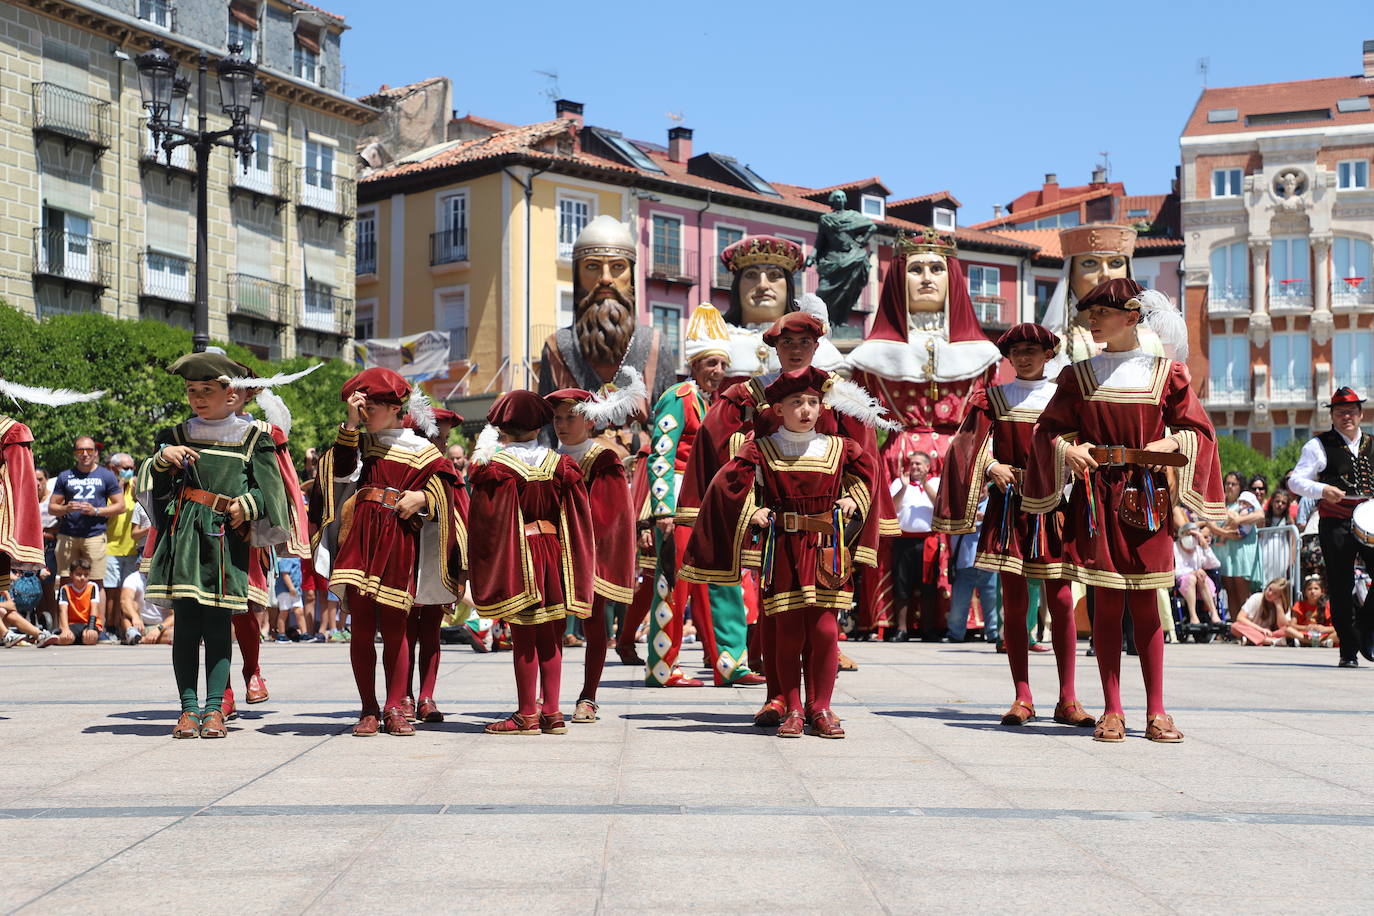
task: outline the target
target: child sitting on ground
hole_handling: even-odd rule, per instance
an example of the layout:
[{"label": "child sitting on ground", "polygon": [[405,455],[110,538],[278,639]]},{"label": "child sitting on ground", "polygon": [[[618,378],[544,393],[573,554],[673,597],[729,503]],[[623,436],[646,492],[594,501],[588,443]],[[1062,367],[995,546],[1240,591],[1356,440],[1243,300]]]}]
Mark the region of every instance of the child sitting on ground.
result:
[{"label": "child sitting on ground", "polygon": [[74,561],[70,569],[70,582],[59,589],[59,620],[58,643],[65,646],[74,644],[93,645],[100,641],[103,628],[102,598],[99,585],[89,579],[92,565],[89,559],[82,557]]}]

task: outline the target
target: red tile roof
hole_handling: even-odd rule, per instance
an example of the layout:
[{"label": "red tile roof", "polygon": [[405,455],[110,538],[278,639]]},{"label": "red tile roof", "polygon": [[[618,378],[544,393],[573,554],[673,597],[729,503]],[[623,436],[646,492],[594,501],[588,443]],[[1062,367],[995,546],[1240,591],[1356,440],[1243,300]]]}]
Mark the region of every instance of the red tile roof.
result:
[{"label": "red tile roof", "polygon": [[[1289,82],[1209,89],[1202,92],[1183,131],[1183,137],[1191,137],[1256,131],[1311,128],[1374,123],[1374,110],[1341,113],[1337,108],[1338,99],[1374,96],[1374,79],[1358,76],[1348,76]],[[1328,109],[1332,117],[1315,120],[1246,125],[1247,116],[1315,110]],[[1232,108],[1237,110],[1236,121],[1208,122],[1209,111]]]},{"label": "red tile roof", "polygon": [[957,207],[963,206],[955,196],[948,189],[895,201],[889,201],[887,207],[894,207],[944,199],[951,201]]},{"label": "red tile roof", "polygon": [[[1120,182],[1110,182],[1103,184],[1092,184],[1080,186],[1068,186],[1056,185],[1057,191],[1056,200],[1060,201],[1105,187],[1110,187],[1118,197],[1125,194],[1124,184]],[[1029,208],[1042,206],[1048,203],[1045,199],[1046,189],[1042,188],[1024,193],[1009,203],[1007,208],[1009,212],[1023,212]]]},{"label": "red tile roof", "polygon": [[1052,228],[1043,228],[1039,229],[997,229],[993,234],[997,236],[1021,242],[1038,250],[1037,255],[1059,259],[1063,257],[1060,241],[1059,230]]},{"label": "red tile roof", "polygon": [[494,120],[482,117],[473,114],[469,114],[459,118],[454,118],[453,121],[465,121],[482,128],[494,131],[503,131],[517,129],[519,125]]},{"label": "red tile roof", "polygon": [[994,228],[1000,226],[1009,226],[1075,209],[1082,204],[1106,196],[1113,196],[1113,185],[1102,185],[1079,194],[1063,197],[1054,202],[1032,207],[975,224],[970,228]]},{"label": "red tile roof", "polygon": [[809,196],[824,196],[836,190],[848,190],[875,185],[882,188],[884,195],[890,195],[890,190],[886,187],[878,176],[873,176],[868,178],[848,182],[823,188],[809,190]]},{"label": "red tile roof", "polygon": [[344,17],[308,3],[302,2],[302,0],[287,0],[288,4],[294,7],[308,10],[316,12],[334,19],[341,23],[344,22]]}]

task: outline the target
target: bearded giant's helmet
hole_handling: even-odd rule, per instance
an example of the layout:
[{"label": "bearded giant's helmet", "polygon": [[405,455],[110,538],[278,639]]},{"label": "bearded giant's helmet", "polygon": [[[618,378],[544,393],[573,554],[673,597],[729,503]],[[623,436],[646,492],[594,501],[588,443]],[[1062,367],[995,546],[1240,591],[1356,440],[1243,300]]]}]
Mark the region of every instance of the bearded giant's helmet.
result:
[{"label": "bearded giant's helmet", "polygon": [[605,213],[588,222],[574,242],[572,254],[573,261],[587,256],[624,257],[632,262],[636,261],[637,251],[633,235],[625,224]]},{"label": "bearded giant's helmet", "polygon": [[893,255],[881,288],[878,311],[866,340],[887,340],[905,343],[909,338],[909,317],[907,304],[906,265],[909,258],[921,253],[935,253],[944,257],[949,277],[948,290],[944,311],[944,324],[949,342],[986,340],[974,311],[954,237],[951,233],[926,228],[915,232],[903,232],[896,240]]}]

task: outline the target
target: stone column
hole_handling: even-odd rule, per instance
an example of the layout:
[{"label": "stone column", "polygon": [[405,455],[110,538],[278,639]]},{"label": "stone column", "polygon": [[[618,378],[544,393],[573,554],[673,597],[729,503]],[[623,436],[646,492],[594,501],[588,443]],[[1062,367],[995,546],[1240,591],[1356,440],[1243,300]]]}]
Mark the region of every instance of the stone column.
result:
[{"label": "stone column", "polygon": [[1310,333],[1317,345],[1324,345],[1330,339],[1334,325],[1331,308],[1331,283],[1329,263],[1331,240],[1329,236],[1312,236],[1311,247],[1314,261],[1313,282],[1313,295],[1314,309],[1311,319]]},{"label": "stone column", "polygon": [[1267,341],[1272,326],[1268,308],[1268,276],[1267,265],[1271,244],[1269,238],[1259,239],[1252,238],[1249,243],[1252,259],[1252,281],[1251,285],[1252,305],[1252,313],[1249,324],[1249,331],[1252,342],[1257,346],[1263,346]]}]

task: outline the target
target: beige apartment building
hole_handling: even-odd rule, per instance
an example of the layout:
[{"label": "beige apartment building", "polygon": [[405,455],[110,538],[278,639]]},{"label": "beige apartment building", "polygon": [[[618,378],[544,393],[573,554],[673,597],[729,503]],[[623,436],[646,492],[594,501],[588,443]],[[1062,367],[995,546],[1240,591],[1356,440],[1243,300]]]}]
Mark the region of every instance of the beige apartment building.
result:
[{"label": "beige apartment building", "polygon": [[191,328],[195,270],[195,156],[187,146],[167,154],[156,147],[145,124],[134,58],[157,40],[162,40],[193,84],[187,126],[195,125],[196,55],[203,50],[210,58],[206,105],[210,129],[225,128],[213,66],[237,42],[255,62],[269,93],[253,156],[244,164],[225,148],[212,152],[207,178],[211,337],[244,345],[266,359],[299,355],[338,356],[353,335],[354,151],[359,128],[374,112],[341,92],[340,38],[347,27],[341,17],[292,0],[27,0],[0,5],[0,299],[39,319],[56,314],[96,311],[124,319],[146,318]]}]

